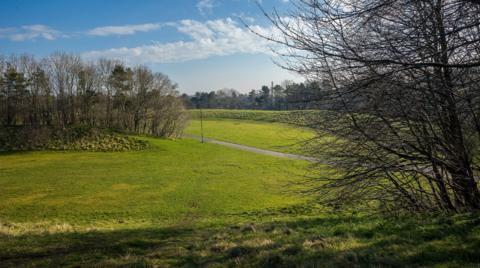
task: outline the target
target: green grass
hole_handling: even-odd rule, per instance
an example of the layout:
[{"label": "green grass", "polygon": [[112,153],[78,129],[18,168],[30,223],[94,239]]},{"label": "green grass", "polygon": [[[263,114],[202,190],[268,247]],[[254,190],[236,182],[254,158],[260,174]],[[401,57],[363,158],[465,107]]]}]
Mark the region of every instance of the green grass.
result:
[{"label": "green grass", "polygon": [[[313,131],[291,125],[280,123],[273,123],[258,121],[235,120],[223,119],[207,119],[203,121],[204,136],[206,137],[229,142],[246,145],[269,150],[292,153],[302,153],[302,146],[311,139],[315,135]],[[191,120],[188,126],[183,132],[187,134],[191,134],[199,136],[201,133],[200,120]]]},{"label": "green grass", "polygon": [[[262,110],[240,110],[218,109],[203,109],[202,112],[204,118],[209,119],[226,119],[247,120],[269,122],[287,123],[299,125],[307,125],[307,122],[314,122],[316,117],[322,114],[324,111],[312,110],[276,111]],[[201,115],[199,110],[189,110],[190,116],[193,119],[199,119]]]},{"label": "green grass", "polygon": [[305,172],[306,163],[254,154],[210,144],[204,144],[191,140],[172,141],[168,140],[150,139],[154,147],[146,151],[113,153],[73,152],[69,153],[51,152],[37,152],[0,155],[1,166],[0,181],[0,220],[7,222],[22,223],[41,222],[64,223],[81,226],[108,227],[118,225],[123,226],[153,224],[160,226],[178,224],[184,221],[191,221],[196,223],[238,220],[242,212],[247,212],[294,205],[306,200],[285,187],[291,182],[298,181]]},{"label": "green grass", "polygon": [[[303,186],[297,184],[313,171],[307,172],[308,163],[244,152],[212,144],[204,144],[191,140],[167,140],[143,138],[152,144],[146,151],[116,152],[32,152],[0,154],[0,267],[38,266],[43,267],[221,267],[230,266],[253,267],[478,267],[480,263],[480,214],[473,214],[391,218],[334,212],[316,204],[312,196],[305,196],[299,193]],[[232,132],[239,127],[233,121],[218,121],[219,129],[228,127]],[[248,122],[241,122],[256,131],[267,125]],[[325,168],[318,172],[335,175]],[[273,124],[274,129],[286,127]]]}]

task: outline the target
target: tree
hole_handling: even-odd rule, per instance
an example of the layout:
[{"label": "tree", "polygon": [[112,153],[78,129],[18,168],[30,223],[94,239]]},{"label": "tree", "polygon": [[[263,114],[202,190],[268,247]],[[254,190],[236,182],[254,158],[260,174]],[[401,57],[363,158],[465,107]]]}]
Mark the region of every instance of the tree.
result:
[{"label": "tree", "polygon": [[85,63],[76,56],[63,53],[56,53],[45,59],[38,61],[30,56],[12,56],[7,60],[0,56],[0,122],[4,127],[0,129],[0,147],[15,141],[14,132],[27,135],[18,135],[29,139],[42,138],[49,135],[59,135],[69,127],[81,127],[79,129],[116,127],[118,131],[131,132],[164,136],[179,136],[185,121],[184,105],[178,99],[177,86],[166,76],[160,73],[154,73],[146,67],[127,68],[120,62],[107,60]]},{"label": "tree", "polygon": [[113,90],[109,78],[113,71],[115,67],[121,64],[120,62],[106,59],[100,59],[98,62],[98,68],[100,79],[100,83],[99,87],[104,91],[105,95],[105,115],[103,119],[104,124],[109,127],[112,127],[113,121],[113,112],[112,114],[113,106],[112,102]]},{"label": "tree", "polygon": [[84,65],[81,69],[78,75],[79,76],[77,89],[79,98],[80,105],[80,122],[87,125],[91,126],[95,126],[95,122],[93,113],[99,112],[95,109],[95,105],[99,102],[98,98],[98,94],[99,96],[97,81],[98,83],[98,74],[94,65]]},{"label": "tree", "polygon": [[24,98],[29,94],[26,90],[26,81],[23,73],[17,72],[13,66],[9,66],[7,70],[4,75],[3,83],[3,95],[5,96],[6,108],[4,123],[7,126],[14,126],[18,123],[18,118],[23,118],[23,124],[25,121],[25,116],[24,109],[26,108]]},{"label": "tree", "polygon": [[43,69],[37,66],[31,77],[32,90],[32,103],[31,107],[32,109],[31,121],[33,125],[51,125],[53,120],[53,116],[52,112],[54,108],[53,105],[53,98],[48,79],[47,75]]},{"label": "tree", "polygon": [[328,158],[343,176],[327,179],[318,189],[330,203],[345,204],[359,203],[380,204],[384,210],[403,209],[410,211],[442,210],[453,211],[480,209],[480,195],[477,183],[478,168],[473,160],[477,156],[480,133],[478,113],[480,109],[478,85],[480,60],[480,6],[473,1],[435,0],[414,1],[408,0],[364,0],[360,1],[340,0],[296,0],[291,16],[266,15],[281,34],[277,37],[263,36],[290,48],[282,66],[318,81],[328,81],[329,87],[322,95],[323,106],[329,109],[311,125],[319,128],[319,137],[327,133],[339,139],[336,143],[319,141],[322,145],[317,151],[320,157]]},{"label": "tree", "polygon": [[116,119],[117,127],[123,127],[128,124],[127,111],[128,96],[131,89],[131,70],[125,69],[123,65],[116,65],[113,70],[109,78],[110,85],[114,90],[114,99],[113,106],[117,111],[117,115]]}]

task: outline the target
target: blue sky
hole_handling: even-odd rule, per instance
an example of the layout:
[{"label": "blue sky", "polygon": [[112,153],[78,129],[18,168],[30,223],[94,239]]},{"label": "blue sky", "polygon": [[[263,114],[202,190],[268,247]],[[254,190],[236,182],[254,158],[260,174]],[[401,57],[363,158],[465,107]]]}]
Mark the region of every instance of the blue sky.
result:
[{"label": "blue sky", "polygon": [[[180,87],[181,92],[191,93],[198,90],[214,90],[224,88],[234,88],[243,92],[258,88],[273,81],[278,83],[286,79],[301,80],[298,76],[284,71],[272,62],[271,44],[253,35],[245,29],[239,18],[265,34],[274,34],[274,30],[265,19],[254,0],[81,0],[42,0],[2,0],[0,4],[0,53],[5,55],[27,53],[42,57],[57,51],[73,52],[88,60],[103,57],[119,59],[132,66],[142,64],[169,75]],[[272,11],[274,7],[281,12],[287,10],[291,4],[288,0],[261,0],[261,6],[268,11]]]}]

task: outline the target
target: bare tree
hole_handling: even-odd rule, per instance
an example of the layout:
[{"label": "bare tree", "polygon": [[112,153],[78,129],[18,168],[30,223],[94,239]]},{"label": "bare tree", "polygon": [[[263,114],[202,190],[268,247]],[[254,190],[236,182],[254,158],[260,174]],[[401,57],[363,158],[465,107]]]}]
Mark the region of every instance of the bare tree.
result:
[{"label": "bare tree", "polygon": [[[348,204],[357,203],[379,205],[386,210],[401,209],[412,211],[441,210],[456,211],[480,209],[480,195],[476,176],[478,168],[474,159],[477,154],[480,134],[478,113],[480,109],[479,97],[480,43],[480,6],[472,1],[442,0],[321,0],[296,0],[292,11],[284,16],[277,13],[267,16],[280,34],[273,36],[262,36],[285,46],[279,51],[284,60],[281,64],[285,68],[298,72],[313,80],[328,81],[329,87],[323,87],[322,101],[328,109],[321,118],[317,118],[311,125],[319,130],[319,138],[313,151],[334,165],[341,174],[324,179],[315,189],[322,192],[322,197],[335,204]],[[323,138],[327,135],[337,137],[337,142]]]},{"label": "bare tree", "polygon": [[165,136],[178,136],[185,122],[185,110],[176,90],[176,85],[165,75],[153,72],[145,67],[128,68],[118,61],[102,60],[95,62],[85,62],[75,55],[60,53],[56,53],[45,59],[39,61],[29,55],[15,56],[8,58],[0,57],[0,124],[0,150],[4,150],[3,146],[14,143],[20,144],[16,136],[26,139],[35,138],[35,131],[41,129],[42,136],[57,135],[70,126],[85,128],[115,128],[120,131]]}]

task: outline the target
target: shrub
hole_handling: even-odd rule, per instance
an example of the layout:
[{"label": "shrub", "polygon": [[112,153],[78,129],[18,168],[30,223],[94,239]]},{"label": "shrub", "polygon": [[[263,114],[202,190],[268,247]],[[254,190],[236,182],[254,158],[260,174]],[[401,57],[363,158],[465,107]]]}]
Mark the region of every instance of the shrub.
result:
[{"label": "shrub", "polygon": [[37,128],[29,127],[13,127],[0,130],[0,151],[16,151],[39,150],[64,150],[87,151],[120,151],[143,150],[148,148],[148,142],[105,130],[80,126],[72,126],[65,129],[41,127]]}]

